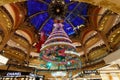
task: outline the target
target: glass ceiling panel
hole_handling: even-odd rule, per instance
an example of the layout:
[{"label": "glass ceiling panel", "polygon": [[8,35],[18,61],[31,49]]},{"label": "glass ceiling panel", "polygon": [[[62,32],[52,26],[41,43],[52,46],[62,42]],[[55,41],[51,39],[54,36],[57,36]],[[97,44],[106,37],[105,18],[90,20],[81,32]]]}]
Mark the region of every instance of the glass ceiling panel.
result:
[{"label": "glass ceiling panel", "polygon": [[66,22],[62,23],[64,24],[64,29],[67,34],[70,35],[75,33],[72,26],[68,23]]},{"label": "glass ceiling panel", "polygon": [[53,27],[53,23],[54,23],[52,18],[50,18],[43,28],[43,29],[41,30],[45,32],[48,37],[52,31]]},{"label": "glass ceiling panel", "polygon": [[74,20],[72,22],[72,24],[76,27],[80,25],[80,24],[84,24],[84,20],[79,17],[78,17],[74,18]]},{"label": "glass ceiling panel", "polygon": [[53,0],[44,0],[45,2],[49,3]]},{"label": "glass ceiling panel", "polygon": [[[39,13],[39,14],[36,15],[32,18],[31,18],[30,22],[34,25],[37,30],[39,30],[41,27],[41,30],[45,32],[47,36],[48,35],[49,35],[52,30],[53,26],[53,18],[51,18],[49,19],[50,16],[48,12],[44,12],[44,11],[48,11],[48,7],[51,1],[52,0],[40,0],[42,1],[38,0],[40,1],[32,0],[28,0],[27,4],[28,8],[28,16],[35,15],[33,14]],[[78,16],[82,16],[87,15],[87,8],[88,4],[84,3],[74,2],[69,1],[71,0],[65,0],[65,4],[67,5],[69,4],[71,5],[67,6],[68,10],[68,12],[65,16],[65,19],[63,25],[64,23],[64,30],[68,33],[66,34],[70,35],[75,33],[73,29],[73,27],[75,27],[81,24],[84,24],[85,21],[81,18]],[[41,12],[42,12],[44,13],[40,13]]]},{"label": "glass ceiling panel", "polygon": [[47,12],[36,16],[33,18],[32,18],[31,22],[35,27],[37,30],[39,29],[48,17],[48,13]]},{"label": "glass ceiling panel", "polygon": [[43,11],[47,11],[48,9],[48,5],[42,2],[34,0],[29,0],[27,4],[28,8],[28,14],[29,16],[36,13],[36,12]]},{"label": "glass ceiling panel", "polygon": [[70,3],[70,0],[64,0],[65,2],[66,3]]},{"label": "glass ceiling panel", "polygon": [[88,4],[84,3],[81,3],[77,9],[81,15],[87,15]]},{"label": "glass ceiling panel", "polygon": [[79,2],[75,2],[73,3],[68,6],[68,10],[70,11],[73,10],[78,3]]}]

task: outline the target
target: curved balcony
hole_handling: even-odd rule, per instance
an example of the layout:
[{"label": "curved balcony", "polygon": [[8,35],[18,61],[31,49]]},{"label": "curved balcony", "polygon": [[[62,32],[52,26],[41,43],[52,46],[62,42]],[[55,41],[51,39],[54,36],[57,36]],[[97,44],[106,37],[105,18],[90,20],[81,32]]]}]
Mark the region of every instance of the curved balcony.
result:
[{"label": "curved balcony", "polygon": [[10,36],[10,33],[13,27],[12,26],[12,22],[10,18],[7,14],[8,13],[4,13],[6,12],[1,8],[0,9],[0,32],[3,34],[0,34],[1,38],[2,42],[1,40],[0,46],[0,50],[2,50],[8,40]]},{"label": "curved balcony", "polygon": [[90,39],[89,38],[85,44],[86,48],[89,48],[90,47],[100,40],[102,40],[97,36],[92,36]]},{"label": "curved balcony", "polygon": [[90,31],[87,33],[85,35],[83,39],[83,43],[85,44],[88,40],[89,42],[89,38],[90,40],[91,38],[96,36],[97,34],[97,32],[93,30],[91,31]]},{"label": "curved balcony", "polygon": [[21,25],[19,29],[18,30],[17,29],[15,33],[23,37],[28,41],[29,41],[29,44],[32,44],[38,41],[38,35],[36,33],[38,32],[35,32],[35,28],[33,26],[25,25]]},{"label": "curved balcony", "polygon": [[6,9],[7,14],[8,12],[9,14],[10,15],[12,20],[13,20],[13,25],[14,29],[17,29],[22,22],[24,21],[25,17],[26,13],[27,15],[26,8],[24,8],[23,4],[25,3],[11,3],[9,4],[5,4],[3,7],[5,11]]},{"label": "curved balcony", "polygon": [[106,36],[108,37],[108,40],[110,44],[113,48],[117,48],[120,44],[119,45],[120,41],[120,23],[118,24],[110,30]]},{"label": "curved balcony", "polygon": [[[20,24],[23,20],[25,18],[25,14],[27,14],[23,11],[25,11],[25,7],[24,9],[21,8],[23,7],[17,6],[21,4],[19,3],[15,4],[15,3],[11,4],[7,4],[3,6],[0,7],[0,29],[3,34],[1,35],[0,35],[2,40],[0,44],[1,44],[0,47],[0,52],[6,44],[7,42],[13,34],[15,30],[20,26],[17,25],[21,25]],[[16,24],[15,22],[16,20]]]},{"label": "curved balcony", "polygon": [[23,64],[26,59],[26,54],[23,52],[25,51],[23,51],[18,48],[8,46],[2,50],[4,50],[4,51],[3,55],[7,57],[7,59],[8,57],[10,61],[11,60],[19,62],[21,64]]},{"label": "curved balcony", "polygon": [[15,33],[11,39],[12,40],[17,43],[21,46],[27,49],[28,49],[30,44],[29,43],[25,38],[16,34]]},{"label": "curved balcony", "polygon": [[[116,21],[117,15],[114,13],[108,10],[107,9],[106,14],[105,12],[102,18],[101,18],[98,25],[100,25],[97,27],[97,31],[98,30],[104,33],[105,34],[113,27]],[[109,25],[109,29],[108,27]]]},{"label": "curved balcony", "polygon": [[89,52],[92,48],[103,45],[104,44],[105,44],[103,40],[102,39],[100,40],[88,48],[87,48],[86,52]]},{"label": "curved balcony", "polygon": [[105,45],[100,45],[102,46],[97,46],[93,48],[89,51],[88,56],[89,60],[92,61],[103,58],[105,56],[108,54],[107,50]]}]

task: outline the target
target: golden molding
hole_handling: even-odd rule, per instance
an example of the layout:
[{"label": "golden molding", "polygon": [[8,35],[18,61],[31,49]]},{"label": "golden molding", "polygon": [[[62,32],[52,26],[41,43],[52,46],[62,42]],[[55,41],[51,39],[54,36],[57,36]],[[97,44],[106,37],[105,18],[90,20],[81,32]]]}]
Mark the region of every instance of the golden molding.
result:
[{"label": "golden molding", "polygon": [[102,49],[98,49],[90,53],[89,54],[88,58],[91,60],[99,59],[100,58],[106,55],[107,55],[107,53],[106,48],[100,48]]},{"label": "golden molding", "polygon": [[120,14],[120,0],[112,1],[114,0],[79,0],[77,1],[89,3],[94,5],[106,8],[111,10],[112,11],[117,13]]},{"label": "golden molding", "polygon": [[25,1],[27,0],[0,0],[0,6],[6,4],[15,2],[13,3],[17,2],[20,2]]}]

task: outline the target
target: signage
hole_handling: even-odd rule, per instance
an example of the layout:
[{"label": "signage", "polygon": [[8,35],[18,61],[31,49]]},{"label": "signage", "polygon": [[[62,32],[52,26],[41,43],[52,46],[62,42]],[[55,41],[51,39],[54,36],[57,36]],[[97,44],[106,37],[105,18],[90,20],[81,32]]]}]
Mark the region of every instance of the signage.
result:
[{"label": "signage", "polygon": [[9,59],[1,55],[0,56],[0,64],[6,64],[7,63]]},{"label": "signage", "polygon": [[21,76],[21,72],[9,72],[5,75],[8,76]]},{"label": "signage", "polygon": [[38,76],[36,74],[30,73],[29,75],[33,77]]},{"label": "signage", "polygon": [[96,70],[84,70],[83,73],[86,74],[98,74],[98,71]]}]

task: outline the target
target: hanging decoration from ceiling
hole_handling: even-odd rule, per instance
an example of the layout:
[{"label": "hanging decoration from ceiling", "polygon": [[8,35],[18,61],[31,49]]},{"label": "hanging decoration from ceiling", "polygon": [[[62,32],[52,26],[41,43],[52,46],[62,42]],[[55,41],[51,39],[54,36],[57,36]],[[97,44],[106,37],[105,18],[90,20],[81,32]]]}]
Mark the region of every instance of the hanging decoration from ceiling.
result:
[{"label": "hanging decoration from ceiling", "polygon": [[49,10],[48,8],[49,12],[49,13],[52,17],[53,18],[55,19],[56,17],[58,19],[65,18],[66,13],[67,9],[67,5],[66,7],[65,4],[64,0],[52,0],[52,1],[49,6]]},{"label": "hanging decoration from ceiling", "polygon": [[79,57],[80,59],[80,55],[78,55],[77,51],[76,53],[76,49],[75,47],[72,43],[72,42],[69,38],[69,37],[66,33],[63,28],[63,24],[61,23],[54,23],[54,27],[51,34],[50,35],[43,45],[41,49],[40,56],[40,58],[44,60],[45,62],[46,60],[46,68],[51,69],[56,67],[56,69],[64,69],[75,68],[79,68],[81,67],[81,63]]}]

